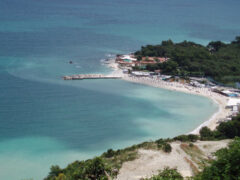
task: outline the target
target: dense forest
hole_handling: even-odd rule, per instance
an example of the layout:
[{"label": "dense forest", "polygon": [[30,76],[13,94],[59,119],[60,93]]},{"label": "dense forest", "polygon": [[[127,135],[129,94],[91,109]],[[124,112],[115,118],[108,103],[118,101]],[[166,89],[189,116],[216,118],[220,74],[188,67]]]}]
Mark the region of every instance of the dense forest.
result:
[{"label": "dense forest", "polygon": [[234,82],[240,82],[240,35],[235,40],[230,43],[226,43],[219,41],[214,41],[205,46],[191,42],[186,41],[178,43],[174,43],[170,40],[164,41],[159,45],[151,45],[143,46],[140,51],[135,52],[135,55],[139,61],[143,57],[167,57],[171,59],[167,62],[151,65],[147,65],[146,70],[152,71],[157,69],[161,70],[163,74],[166,74],[182,76],[201,76],[210,77],[217,81],[222,83],[227,84],[233,85]]},{"label": "dense forest", "polygon": [[[230,144],[228,148],[221,149],[216,152],[216,158],[209,162],[209,165],[205,166],[202,172],[199,173],[195,176],[189,179],[195,180],[218,179],[239,179],[240,175],[240,114],[229,121],[220,123],[216,130],[212,131],[208,127],[203,127],[200,131],[200,136],[191,134],[187,135],[181,135],[171,139],[159,139],[154,142],[144,142],[140,144],[136,145],[120,150],[115,150],[110,149],[99,157],[95,157],[95,158],[84,161],[76,161],[70,164],[65,168],[62,169],[58,166],[52,166],[49,174],[44,180],[106,180],[110,177],[115,177],[118,173],[118,171],[121,167],[123,162],[129,161],[133,160],[137,158],[137,151],[139,148],[150,149],[162,150],[167,153],[171,153],[171,147],[170,142],[176,141],[187,142],[191,145],[198,140],[211,140],[234,139]],[[151,178],[145,180],[181,180],[184,178],[177,171],[176,169],[171,169],[167,168],[159,172],[159,174]]]}]

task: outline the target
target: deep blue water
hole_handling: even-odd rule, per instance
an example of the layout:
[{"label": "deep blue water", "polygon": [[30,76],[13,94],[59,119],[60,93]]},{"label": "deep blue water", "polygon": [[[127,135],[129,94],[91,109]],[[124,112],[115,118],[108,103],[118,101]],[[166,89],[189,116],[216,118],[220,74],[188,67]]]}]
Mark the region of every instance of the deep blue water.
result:
[{"label": "deep blue water", "polygon": [[[120,148],[143,141],[163,137],[171,137],[183,133],[189,132],[211,116],[216,111],[217,106],[206,98],[133,84],[119,80],[81,81],[68,82],[60,80],[63,75],[78,73],[106,73],[111,71],[100,64],[100,60],[106,58],[108,54],[127,53],[132,52],[147,44],[156,44],[164,40],[171,39],[178,42],[186,39],[200,43],[205,44],[212,40],[232,41],[240,32],[239,13],[240,1],[234,0],[161,0],[157,1],[151,0],[106,0],[102,1],[96,0],[85,1],[81,0],[40,0],[0,0],[0,179],[11,180],[28,178],[41,179],[46,176],[51,165],[58,164],[63,167],[67,164],[77,159],[86,159],[100,154],[110,148]],[[73,60],[74,64],[68,64],[69,60]]]}]

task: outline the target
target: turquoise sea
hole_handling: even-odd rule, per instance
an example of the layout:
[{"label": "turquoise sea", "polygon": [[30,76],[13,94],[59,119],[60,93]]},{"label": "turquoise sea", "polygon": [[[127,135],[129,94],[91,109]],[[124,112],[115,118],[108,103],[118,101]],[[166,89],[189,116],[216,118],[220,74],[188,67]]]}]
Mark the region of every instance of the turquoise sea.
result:
[{"label": "turquoise sea", "polygon": [[[117,149],[148,140],[170,137],[189,132],[208,119],[219,108],[211,100],[198,96],[149,87],[118,80],[104,80],[64,81],[60,79],[64,75],[78,73],[109,73],[109,69],[102,65],[100,60],[119,53],[128,53],[139,49],[142,45],[159,43],[170,38],[177,42],[187,39],[206,45],[210,40],[219,40],[228,41],[233,40],[235,36],[240,34],[240,1],[236,0],[130,0],[91,0],[87,1],[79,0],[0,0],[0,180],[42,179],[48,174],[50,166],[56,164],[64,167],[72,161],[86,159],[100,154],[110,148]],[[73,60],[74,64],[68,64],[69,60]]]}]

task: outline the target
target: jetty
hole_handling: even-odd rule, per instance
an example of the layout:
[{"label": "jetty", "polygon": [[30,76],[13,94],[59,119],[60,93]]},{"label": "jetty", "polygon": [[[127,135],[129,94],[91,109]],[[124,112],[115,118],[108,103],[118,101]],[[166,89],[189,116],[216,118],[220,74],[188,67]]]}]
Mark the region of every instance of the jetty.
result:
[{"label": "jetty", "polygon": [[108,75],[98,74],[76,74],[78,75],[63,76],[63,79],[66,80],[77,80],[92,79],[121,79],[121,76]]}]

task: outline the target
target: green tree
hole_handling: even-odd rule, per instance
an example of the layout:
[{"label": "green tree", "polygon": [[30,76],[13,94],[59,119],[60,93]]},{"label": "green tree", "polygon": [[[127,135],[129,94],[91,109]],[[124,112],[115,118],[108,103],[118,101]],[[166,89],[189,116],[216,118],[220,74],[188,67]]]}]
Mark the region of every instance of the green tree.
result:
[{"label": "green tree", "polygon": [[212,51],[216,52],[217,51],[221,48],[226,46],[225,43],[224,43],[220,41],[212,41],[214,42],[210,42],[207,47]]},{"label": "green tree", "polygon": [[240,81],[240,53],[239,49],[240,45],[240,36],[238,36],[234,42],[226,44],[220,41],[214,41],[209,43],[208,46],[204,46],[191,42],[185,41],[178,43],[174,43],[171,41],[164,41],[158,45],[151,45],[143,46],[140,50],[135,53],[136,57],[138,56],[161,57],[167,57],[171,59],[164,63],[160,63],[156,66],[151,66],[151,70],[160,69],[163,74],[177,75],[185,77],[191,76],[195,76],[200,77],[205,76],[210,77],[216,81],[229,85],[234,86],[234,83]]},{"label": "green tree", "polygon": [[158,175],[156,175],[149,179],[144,179],[147,180],[183,180],[183,178],[179,172],[175,169],[172,169],[166,168],[162,171],[160,171]]},{"label": "green tree", "polygon": [[201,127],[200,134],[201,140],[207,140],[214,139],[214,135],[212,131],[207,127],[206,126],[202,128]]},{"label": "green tree", "polygon": [[198,136],[193,134],[189,134],[188,137],[188,138],[191,142],[195,142],[200,138]]},{"label": "green tree", "polygon": [[94,180],[99,179],[106,177],[105,172],[105,167],[104,163],[102,159],[98,157],[95,158],[91,160],[86,161],[85,167],[83,168],[85,168],[85,172],[84,173],[88,179]]},{"label": "green tree", "polygon": [[61,172],[62,174],[62,172],[61,168],[57,165],[53,165],[55,166],[51,166],[50,170],[49,177],[57,177]]},{"label": "green tree", "polygon": [[240,36],[238,36],[234,39],[236,40],[231,42],[234,44],[240,44]]},{"label": "green tree", "polygon": [[103,155],[108,158],[113,157],[115,155],[115,151],[112,149],[108,149],[107,152],[106,151]]},{"label": "green tree", "polygon": [[163,72],[164,73],[168,73],[173,74],[177,72],[178,63],[174,61],[168,61],[166,62],[165,62],[161,64],[161,68]]},{"label": "green tree", "polygon": [[226,122],[222,122],[217,128],[217,131],[221,134],[222,138],[234,138],[236,136],[240,136],[240,121],[239,116],[234,118],[232,119],[234,120]]}]

